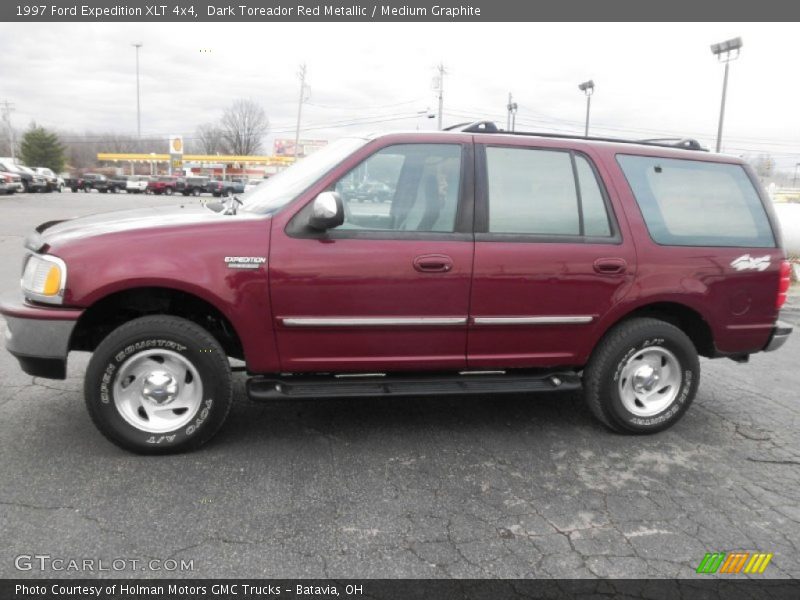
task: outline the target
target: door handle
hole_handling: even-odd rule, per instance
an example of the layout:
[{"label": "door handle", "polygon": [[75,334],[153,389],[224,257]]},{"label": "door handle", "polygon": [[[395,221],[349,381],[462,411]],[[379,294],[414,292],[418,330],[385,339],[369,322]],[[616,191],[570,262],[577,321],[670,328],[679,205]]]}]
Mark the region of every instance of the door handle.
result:
[{"label": "door handle", "polygon": [[625,272],[627,267],[627,264],[625,260],[621,258],[600,258],[594,261],[593,267],[596,272],[602,274],[621,274]]},{"label": "door handle", "polygon": [[427,273],[438,273],[450,271],[453,267],[453,262],[450,256],[438,254],[430,254],[418,256],[413,260],[413,265],[416,271]]}]

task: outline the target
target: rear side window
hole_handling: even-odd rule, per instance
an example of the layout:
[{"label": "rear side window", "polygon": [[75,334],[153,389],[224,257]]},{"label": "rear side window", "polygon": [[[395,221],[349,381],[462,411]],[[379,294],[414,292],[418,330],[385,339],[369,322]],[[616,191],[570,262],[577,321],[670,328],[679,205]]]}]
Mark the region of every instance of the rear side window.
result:
[{"label": "rear side window", "polygon": [[575,236],[610,237],[611,231],[603,195],[591,165],[584,157],[570,152],[527,148],[486,147],[489,212],[489,233],[553,236]]},{"label": "rear side window", "polygon": [[758,247],[775,247],[775,240],[761,200],[752,182],[741,165],[737,165],[687,160],[624,155],[618,155],[617,159],[632,189],[643,215],[652,239],[658,244],[683,246]]}]

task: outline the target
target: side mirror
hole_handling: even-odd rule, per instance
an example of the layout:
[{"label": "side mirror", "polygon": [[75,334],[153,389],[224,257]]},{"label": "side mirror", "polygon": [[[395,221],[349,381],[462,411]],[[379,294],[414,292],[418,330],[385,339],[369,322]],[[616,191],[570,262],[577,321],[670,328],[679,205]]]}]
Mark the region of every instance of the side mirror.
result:
[{"label": "side mirror", "polygon": [[336,227],[343,224],[344,220],[344,210],[342,201],[340,195],[335,192],[321,192],[314,200],[312,206],[312,213],[308,223],[311,228],[322,231]]}]

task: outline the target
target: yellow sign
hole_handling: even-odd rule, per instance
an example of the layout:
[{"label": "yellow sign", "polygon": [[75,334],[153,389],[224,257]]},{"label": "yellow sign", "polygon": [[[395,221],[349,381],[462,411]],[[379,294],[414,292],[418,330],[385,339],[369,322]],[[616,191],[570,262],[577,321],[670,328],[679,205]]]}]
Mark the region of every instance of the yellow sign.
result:
[{"label": "yellow sign", "polygon": [[172,136],[170,139],[170,154],[183,154],[183,144],[181,136]]}]

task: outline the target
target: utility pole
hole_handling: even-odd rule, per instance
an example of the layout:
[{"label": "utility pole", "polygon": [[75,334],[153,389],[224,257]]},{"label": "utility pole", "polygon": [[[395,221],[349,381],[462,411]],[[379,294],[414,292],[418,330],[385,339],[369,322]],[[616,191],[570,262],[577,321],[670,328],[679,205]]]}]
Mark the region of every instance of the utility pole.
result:
[{"label": "utility pole", "polygon": [[443,126],[443,105],[444,83],[444,76],[447,72],[442,62],[437,65],[438,77],[436,78],[438,97],[438,129],[441,130]]},{"label": "utility pole", "polygon": [[300,90],[298,106],[294,152],[295,161],[298,159],[299,149],[300,131],[302,108],[303,103],[307,100],[306,95],[307,87],[305,83],[306,75],[306,65],[304,62],[300,67],[298,74],[300,81]]},{"label": "utility pole", "polygon": [[14,109],[14,105],[8,102],[8,100],[2,101],[3,119],[7,128],[9,140],[10,151],[12,162],[15,162],[15,144],[14,133],[10,118],[10,114]]},{"label": "utility pole", "polygon": [[140,100],[140,87],[139,64],[139,49],[144,45],[140,42],[131,44],[136,48],[136,91],[137,99],[136,103],[137,107],[137,132],[138,138],[141,138],[141,123]]},{"label": "utility pole", "polygon": [[507,108],[507,131],[514,131],[515,127],[516,113],[518,108],[518,104],[516,102],[512,102],[512,96],[511,92],[509,92]]}]

